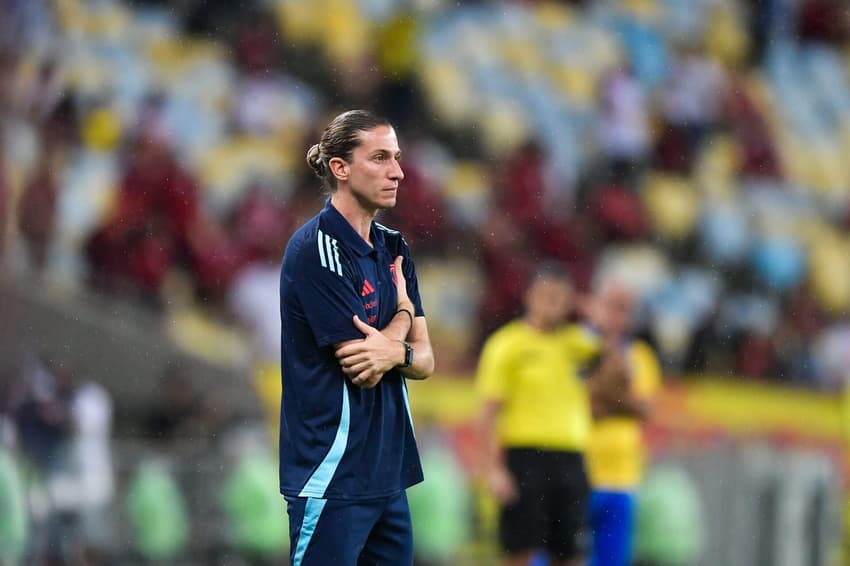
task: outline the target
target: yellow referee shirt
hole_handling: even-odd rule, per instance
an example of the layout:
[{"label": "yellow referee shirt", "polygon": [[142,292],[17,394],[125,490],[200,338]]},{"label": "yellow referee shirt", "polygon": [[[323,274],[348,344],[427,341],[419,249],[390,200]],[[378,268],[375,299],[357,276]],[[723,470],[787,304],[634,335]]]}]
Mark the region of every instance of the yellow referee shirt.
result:
[{"label": "yellow referee shirt", "polygon": [[[620,490],[631,490],[637,487],[641,480],[645,454],[640,420],[629,417],[611,417],[597,420],[593,425],[590,443],[585,455],[589,475],[592,486],[597,489]],[[632,391],[639,398],[647,400],[653,396],[660,386],[661,381],[659,364],[653,351],[647,344],[638,341],[632,343],[628,351],[628,364],[632,371],[631,378]]]},{"label": "yellow referee shirt", "polygon": [[479,362],[476,379],[477,392],[485,401],[496,400],[503,403],[498,419],[496,433],[501,445],[509,447],[522,447],[569,451],[585,451],[590,433],[591,419],[588,395],[585,385],[579,375],[579,368],[600,352],[601,340],[587,328],[577,325],[568,325],[557,331],[546,333],[537,330],[522,320],[518,320],[501,327],[485,343]]}]

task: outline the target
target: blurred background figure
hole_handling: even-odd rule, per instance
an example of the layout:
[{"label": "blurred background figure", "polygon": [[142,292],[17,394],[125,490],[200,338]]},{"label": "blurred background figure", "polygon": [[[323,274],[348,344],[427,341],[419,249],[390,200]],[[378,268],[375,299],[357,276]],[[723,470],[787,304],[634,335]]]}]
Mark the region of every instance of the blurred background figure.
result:
[{"label": "blurred background figure", "polygon": [[537,267],[525,295],[523,316],[495,331],[485,342],[476,375],[476,384],[483,403],[481,422],[482,463],[488,487],[500,505],[499,520],[499,542],[505,554],[504,564],[520,566],[531,564],[538,551],[545,550],[554,564],[581,564],[587,551],[587,510],[589,494],[584,455],[590,431],[591,418],[588,394],[579,372],[601,349],[598,339],[582,328],[566,324],[574,306],[574,289],[565,271],[556,264],[544,263]]},{"label": "blurred background figure", "polygon": [[28,389],[13,411],[15,425],[22,453],[34,476],[32,496],[36,501],[33,505],[36,541],[47,560],[62,562],[89,563],[112,543],[111,519],[109,509],[114,493],[114,475],[111,458],[111,401],[107,392],[98,384],[81,380],[66,363],[51,364],[34,357],[22,375]]},{"label": "blurred background figure", "polygon": [[592,535],[592,549],[589,563],[594,566],[626,566],[632,563],[637,491],[641,484],[644,462],[646,458],[641,425],[650,415],[653,397],[661,384],[661,372],[656,356],[649,345],[633,336],[635,298],[630,288],[612,279],[598,283],[589,310],[590,322],[608,344],[606,352],[589,378],[590,399],[594,421],[586,456],[592,492],[590,499],[590,523]]},{"label": "blurred background figure", "polygon": [[[474,376],[487,338],[520,315],[534,268],[549,257],[569,275],[578,297],[597,295],[596,281],[617,281],[632,298],[628,338],[656,356],[661,381],[641,428],[645,473],[618,479],[611,491],[636,493],[633,563],[816,566],[847,562],[848,439],[844,404],[850,373],[850,90],[848,12],[842,0],[652,0],[514,1],[246,0],[237,7],[226,1],[96,0],[3,0],[0,31],[0,422],[5,486],[24,482],[26,497],[2,509],[23,509],[25,521],[0,522],[19,563],[40,564],[75,559],[102,563],[277,564],[287,551],[267,542],[285,525],[284,506],[240,505],[240,497],[209,498],[209,493],[238,493],[255,502],[269,453],[230,451],[229,440],[243,434],[275,444],[280,396],[278,283],[280,255],[293,230],[318,211],[323,200],[301,154],[330,116],[351,107],[385,108],[405,149],[401,205],[378,220],[403,231],[414,254],[439,374],[409,391],[417,429],[426,421],[434,453],[421,455],[467,507],[428,494],[421,506],[426,542],[417,560],[425,564],[492,564],[498,559],[498,502],[480,482],[479,410]],[[426,517],[442,508],[468,509],[466,528],[445,539]],[[615,430],[635,451],[637,424],[617,418]]]}]

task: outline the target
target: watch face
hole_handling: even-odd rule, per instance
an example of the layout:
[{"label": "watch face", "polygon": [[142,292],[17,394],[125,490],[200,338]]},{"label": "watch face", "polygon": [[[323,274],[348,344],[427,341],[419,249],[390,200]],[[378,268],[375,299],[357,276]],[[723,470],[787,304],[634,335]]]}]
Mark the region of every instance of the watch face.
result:
[{"label": "watch face", "polygon": [[413,359],[413,350],[409,343],[404,342],[405,350],[405,359],[404,363],[405,367],[409,367],[412,363]]}]

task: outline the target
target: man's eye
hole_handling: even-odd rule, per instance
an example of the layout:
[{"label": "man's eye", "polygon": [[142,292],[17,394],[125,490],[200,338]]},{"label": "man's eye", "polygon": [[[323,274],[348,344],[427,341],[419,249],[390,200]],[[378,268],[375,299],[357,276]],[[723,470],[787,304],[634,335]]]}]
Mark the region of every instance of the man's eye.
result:
[{"label": "man's eye", "polygon": [[382,155],[376,155],[374,158],[375,161],[382,161],[386,158]]}]

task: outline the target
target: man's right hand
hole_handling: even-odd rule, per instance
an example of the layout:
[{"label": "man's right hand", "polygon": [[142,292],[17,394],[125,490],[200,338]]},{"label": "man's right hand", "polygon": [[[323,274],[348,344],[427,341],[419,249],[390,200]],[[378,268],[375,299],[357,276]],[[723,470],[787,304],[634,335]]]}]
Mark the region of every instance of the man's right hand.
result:
[{"label": "man's right hand", "polygon": [[336,348],[335,353],[344,373],[351,379],[354,384],[364,388],[370,388],[375,387],[386,372],[404,361],[404,347],[400,342],[386,337],[377,329],[362,321],[355,314],[353,321],[356,328],[364,334],[365,339],[350,341]]},{"label": "man's right hand", "polygon": [[508,469],[503,465],[497,465],[490,468],[487,473],[487,482],[488,488],[496,500],[503,504],[509,503],[513,501],[518,497],[518,493],[515,481]]}]

